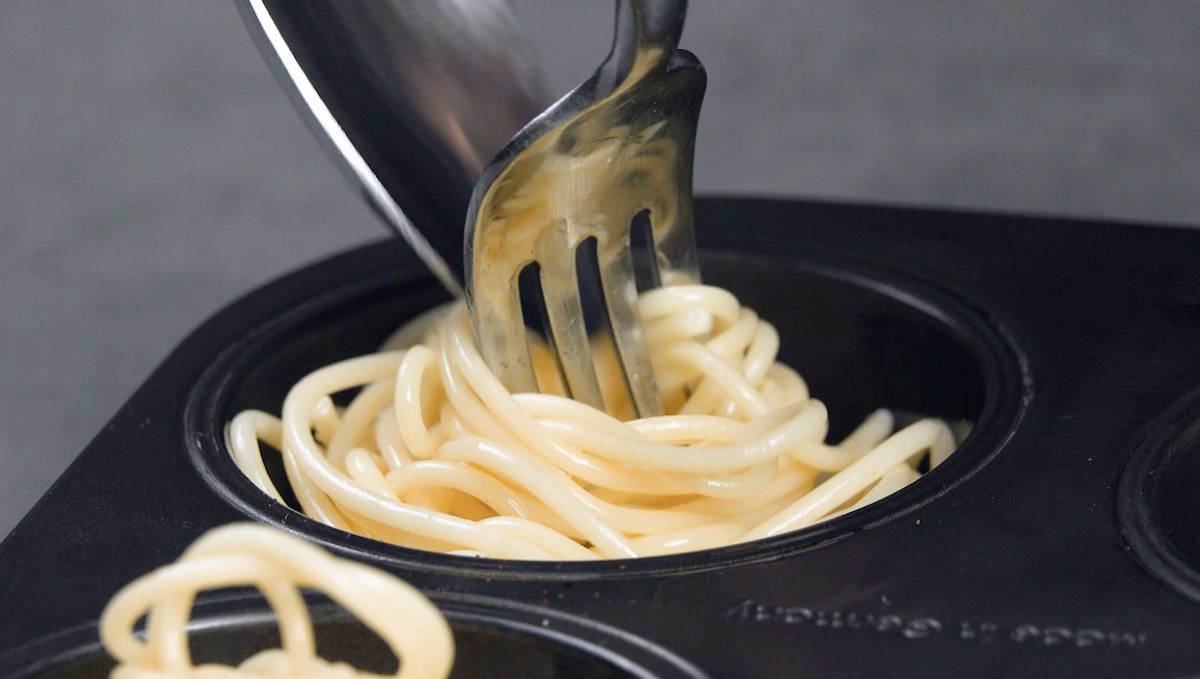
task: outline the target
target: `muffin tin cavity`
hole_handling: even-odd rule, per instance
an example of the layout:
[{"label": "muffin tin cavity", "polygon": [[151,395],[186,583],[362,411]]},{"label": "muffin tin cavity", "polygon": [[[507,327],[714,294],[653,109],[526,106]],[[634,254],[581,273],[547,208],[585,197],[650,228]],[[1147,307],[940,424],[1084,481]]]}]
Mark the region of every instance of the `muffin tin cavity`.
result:
[{"label": "muffin tin cavity", "polygon": [[[500,575],[550,573],[556,578],[618,575],[639,570],[693,569],[695,559],[703,557],[705,566],[759,557],[778,547],[791,549],[852,532],[866,523],[903,512],[960,481],[992,454],[1018,417],[1027,380],[1000,332],[951,296],[922,283],[855,266],[814,265],[802,259],[764,253],[704,252],[703,267],[706,282],[727,288],[777,328],[782,339],[780,360],[797,369],[830,412],[830,440],[837,440],[878,407],[894,409],[899,425],[921,416],[939,416],[971,434],[952,458],[932,473],[938,482],[922,479],[881,502],[825,524],[772,539],[695,554],[648,558],[618,568],[613,562],[544,564],[516,562],[500,567],[495,560],[466,559],[408,549],[344,533],[297,515],[295,502],[285,494],[291,509],[268,499],[237,470],[224,443],[223,427],[238,412],[249,407],[278,414],[288,389],[307,373],[336,361],[371,352],[400,324],[446,299],[433,285],[396,287],[384,280],[364,280],[273,318],[222,354],[195,388],[186,414],[193,460],[220,495],[253,518],[300,531],[319,542],[406,567],[478,571]],[[288,486],[277,452],[269,451],[268,470],[281,490]]]}]

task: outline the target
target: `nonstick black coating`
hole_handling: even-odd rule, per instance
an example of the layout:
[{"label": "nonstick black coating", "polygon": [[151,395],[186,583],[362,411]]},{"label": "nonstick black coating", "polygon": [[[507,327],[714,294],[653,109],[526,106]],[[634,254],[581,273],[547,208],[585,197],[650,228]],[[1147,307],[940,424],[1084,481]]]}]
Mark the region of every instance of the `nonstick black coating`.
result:
[{"label": "nonstick black coating", "polygon": [[[249,294],[216,316],[181,343],[0,547],[0,667],[37,639],[92,622],[113,592],[134,577],[173,558],[209,527],[251,517],[304,534],[334,551],[390,570],[439,597],[485,596],[596,620],[676,653],[714,677],[1186,677],[1200,674],[1200,607],[1160,564],[1133,551],[1118,515],[1118,489],[1134,455],[1166,415],[1194,422],[1183,402],[1200,384],[1200,231],[938,211],[764,200],[700,200],[696,221],[709,281],[730,287],[781,329],[786,359],[802,371],[843,432],[874,406],[976,420],[972,435],[950,461],[893,498],[823,526],[755,544],[697,554],[599,564],[520,564],[429,555],[342,534],[265,500],[228,465],[218,434],[222,421],[245,404],[276,409],[288,384],[306,370],[338,357],[369,351],[392,326],[442,298],[411,255],[395,243],[375,245],[321,262]],[[1194,515],[1190,479],[1164,484],[1162,515],[1183,514],[1176,522],[1150,522],[1187,560],[1190,548],[1176,537]],[[1194,461],[1150,467],[1157,474],[1188,474]]]}]

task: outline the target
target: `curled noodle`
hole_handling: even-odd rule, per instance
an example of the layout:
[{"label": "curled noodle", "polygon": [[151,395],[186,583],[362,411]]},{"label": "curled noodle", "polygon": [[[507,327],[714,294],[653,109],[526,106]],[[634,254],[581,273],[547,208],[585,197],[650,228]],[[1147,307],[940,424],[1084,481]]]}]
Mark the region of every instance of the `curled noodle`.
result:
[{"label": "curled noodle", "polygon": [[[443,679],[448,676],[455,656],[451,630],[439,611],[417,589],[382,571],[332,556],[304,540],[270,528],[252,524],[233,524],[215,529],[198,539],[176,562],[145,575],[126,586],[110,602],[102,614],[99,631],[103,645],[118,663],[110,675],[111,679],[244,679],[248,676],[362,679],[379,676],[360,671],[346,664],[329,662],[317,656],[312,622],[299,588],[320,589],[357,617],[383,639],[401,662],[394,679]],[[252,585],[260,590],[276,614],[282,648],[260,651],[237,666],[192,664],[186,627],[194,598],[200,590]],[[134,625],[146,614],[145,640],[134,633]]]}]

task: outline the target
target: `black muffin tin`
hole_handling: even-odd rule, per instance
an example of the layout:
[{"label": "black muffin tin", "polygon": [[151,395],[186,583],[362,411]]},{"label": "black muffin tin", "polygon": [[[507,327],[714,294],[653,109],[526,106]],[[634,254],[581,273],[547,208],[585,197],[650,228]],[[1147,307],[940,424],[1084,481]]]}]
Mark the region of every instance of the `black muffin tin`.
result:
[{"label": "black muffin tin", "polygon": [[[278,412],[289,385],[315,367],[372,350],[398,324],[446,298],[412,255],[397,242],[378,243],[320,262],[253,292],[215,316],[181,344],[111,421],[0,547],[0,677],[101,677],[108,666],[95,641],[95,621],[109,597],[132,578],[173,560],[208,528],[247,518],[285,528],[346,556],[389,570],[429,592],[450,618],[461,647],[457,677],[1068,677],[1180,678],[1200,673],[1200,231],[1040,218],[756,199],[706,199],[696,205],[705,280],[728,288],[780,329],[783,360],[798,369],[830,410],[834,437],[878,406],[973,424],[958,453],[915,484],[874,505],[811,529],[747,545],[677,556],[595,563],[521,563],[432,555],[334,531],[268,499],[235,470],[221,439],[224,423],[244,406]],[[230,662],[275,641],[260,599],[239,593],[202,597],[195,616],[205,621],[193,642],[198,657]],[[388,668],[378,641],[318,598],[318,626],[326,656]]]}]

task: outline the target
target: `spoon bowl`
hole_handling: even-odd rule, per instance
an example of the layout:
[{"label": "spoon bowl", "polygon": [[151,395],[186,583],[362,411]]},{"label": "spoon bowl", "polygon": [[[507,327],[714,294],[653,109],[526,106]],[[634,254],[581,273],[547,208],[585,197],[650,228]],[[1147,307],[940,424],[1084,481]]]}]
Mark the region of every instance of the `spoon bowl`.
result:
[{"label": "spoon bowl", "polygon": [[237,0],[238,6],[265,59],[315,133],[388,226],[404,238],[451,292],[460,296],[464,272],[462,227],[473,187],[485,166],[518,130],[547,106],[547,90],[527,36],[507,0]]}]

